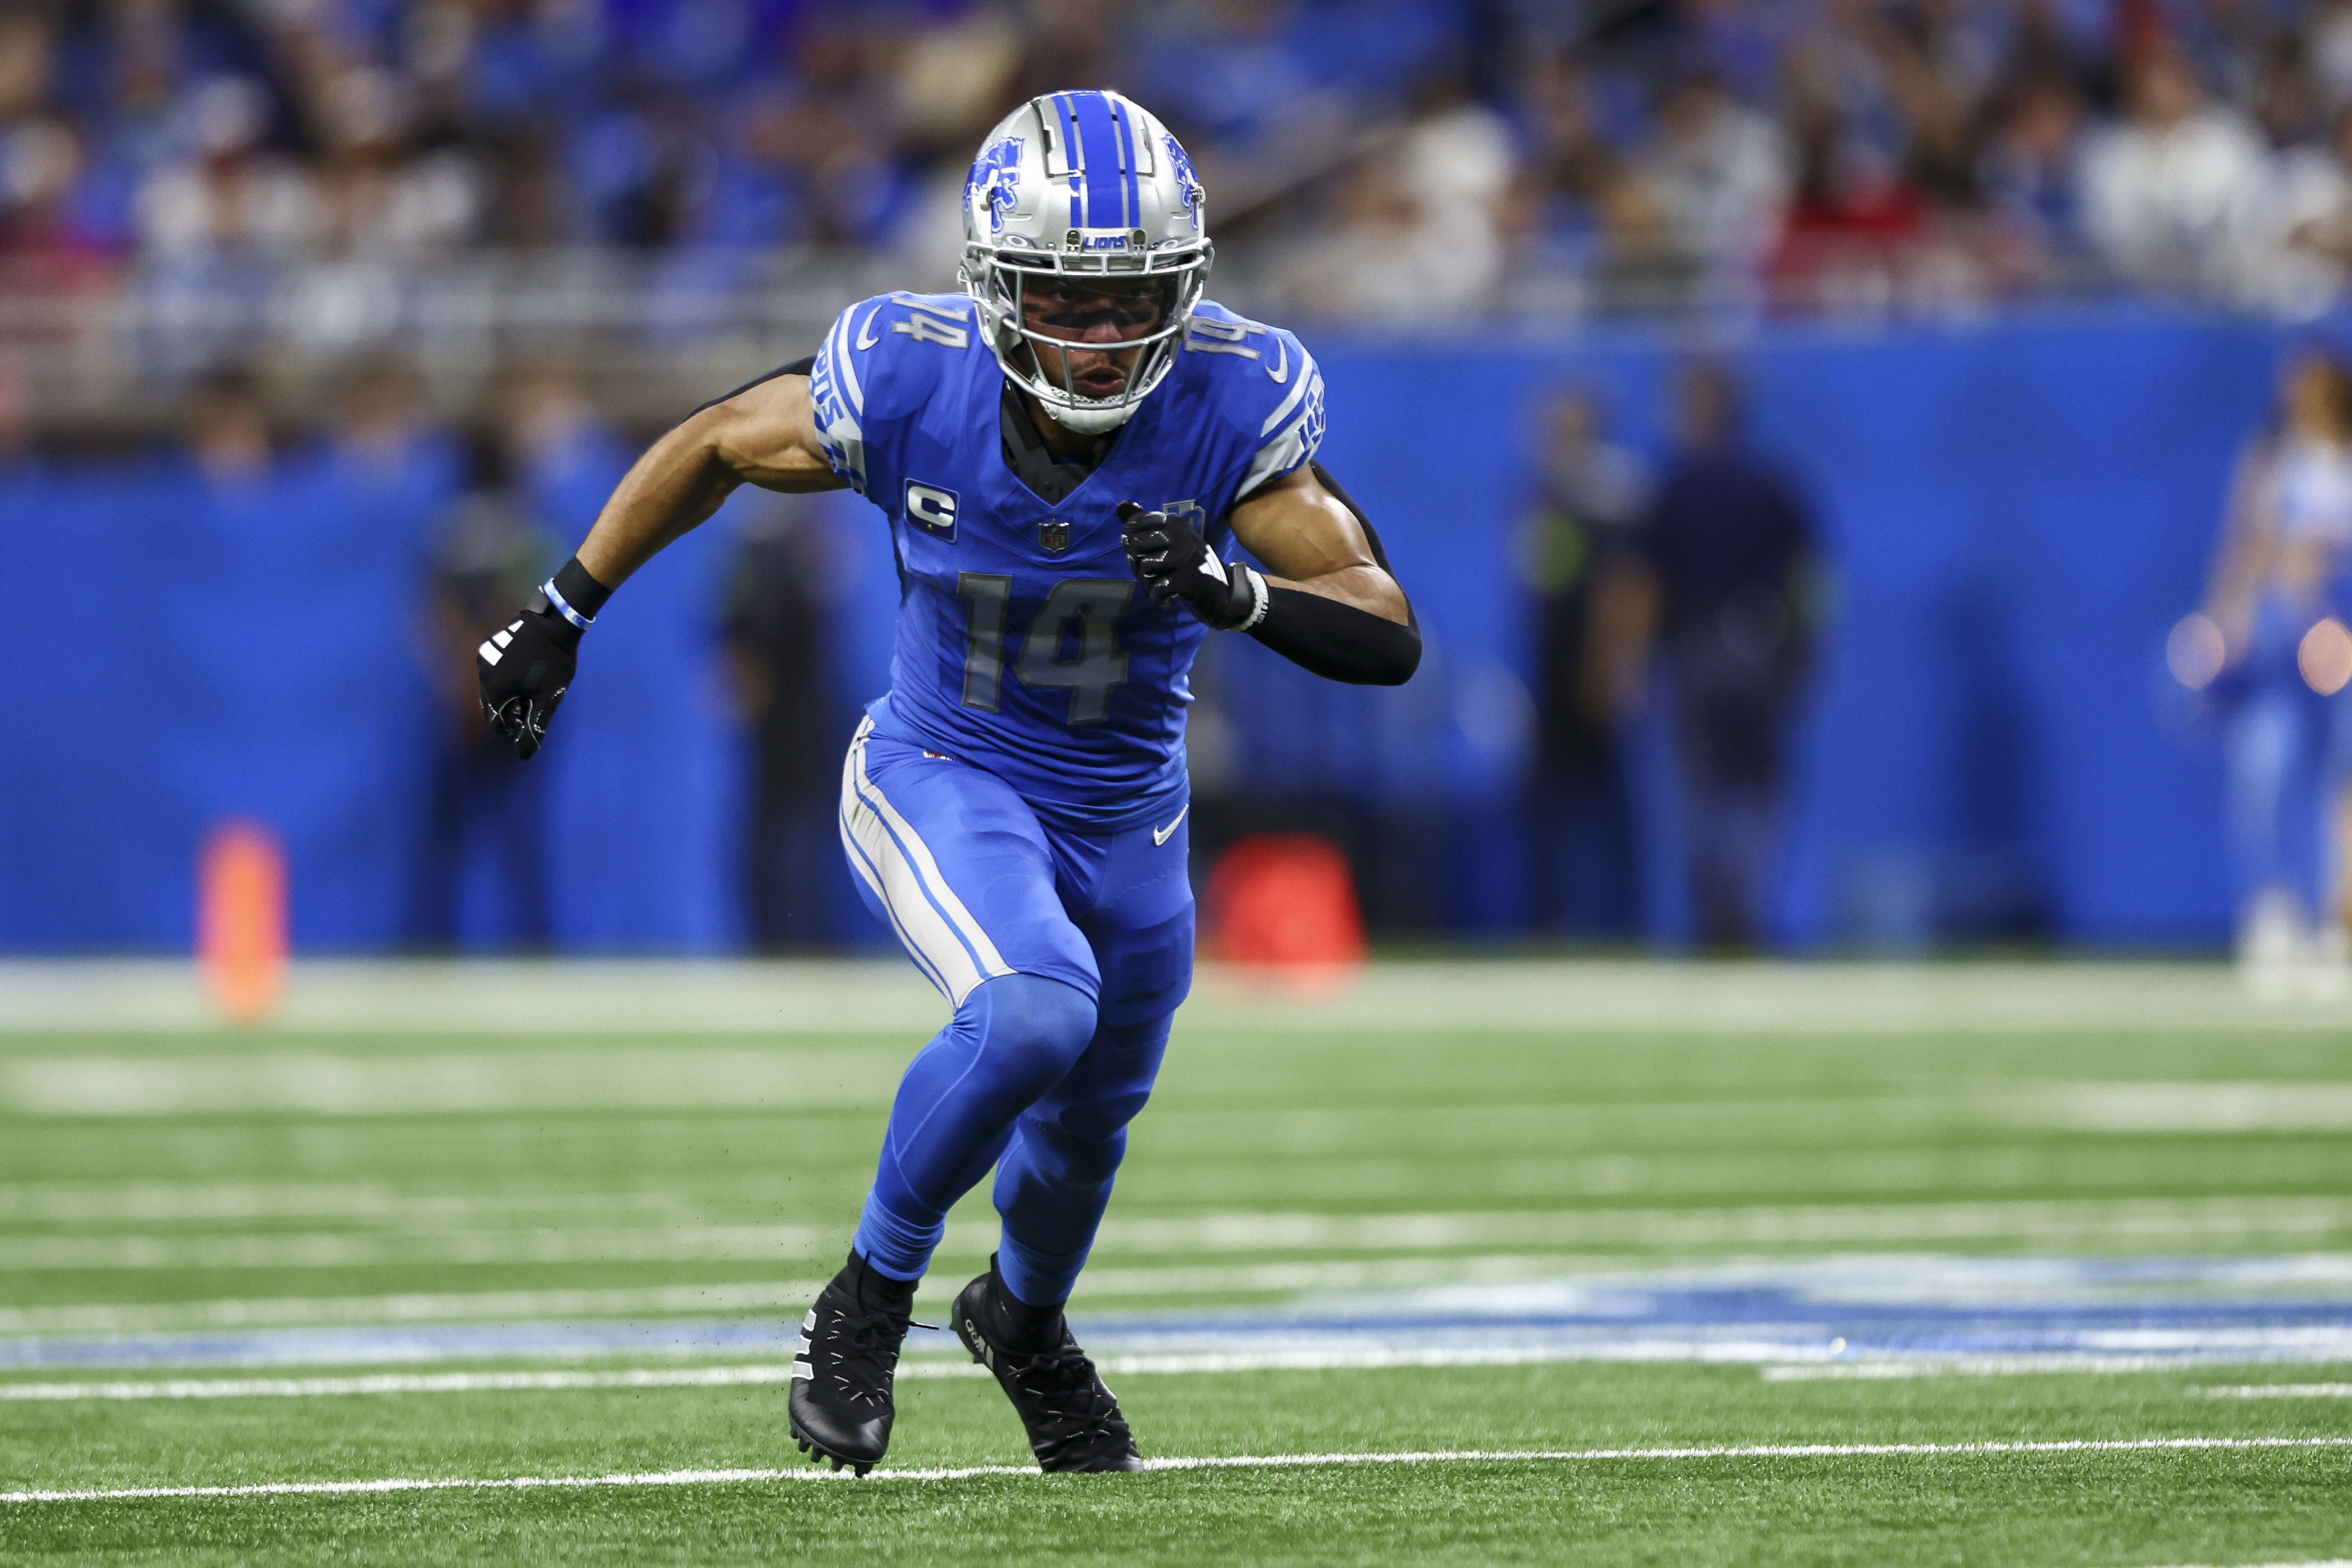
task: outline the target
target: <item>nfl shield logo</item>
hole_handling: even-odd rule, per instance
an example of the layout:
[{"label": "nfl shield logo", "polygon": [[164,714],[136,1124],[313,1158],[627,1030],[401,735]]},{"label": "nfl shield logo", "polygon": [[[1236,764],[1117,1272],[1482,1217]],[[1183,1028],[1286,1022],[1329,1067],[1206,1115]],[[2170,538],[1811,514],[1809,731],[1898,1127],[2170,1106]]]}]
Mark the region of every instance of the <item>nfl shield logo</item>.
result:
[{"label": "nfl shield logo", "polygon": [[1071,525],[1067,521],[1048,519],[1040,522],[1038,530],[1040,545],[1049,553],[1059,553],[1068,550],[1072,538]]}]

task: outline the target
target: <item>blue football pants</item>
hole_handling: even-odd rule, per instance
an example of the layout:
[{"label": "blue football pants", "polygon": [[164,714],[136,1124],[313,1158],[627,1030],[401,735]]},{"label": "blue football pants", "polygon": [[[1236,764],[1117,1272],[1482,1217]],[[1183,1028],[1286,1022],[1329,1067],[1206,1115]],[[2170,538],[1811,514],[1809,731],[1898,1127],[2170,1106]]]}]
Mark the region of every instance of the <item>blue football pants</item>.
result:
[{"label": "blue football pants", "polygon": [[951,1206],[995,1164],[994,1204],[1003,1220],[998,1268],[1016,1298],[1039,1308],[1066,1300],[1090,1249],[1126,1145],[1126,1127],[1148,1099],[1167,1043],[1171,1015],[1190,988],[1194,923],[1182,801],[1170,808],[1170,821],[1111,834],[1082,834],[1047,826],[1005,782],[981,768],[876,733],[870,720],[860,724],[845,765],[840,833],[865,900],[956,1009],[948,1026],[918,1054],[898,1087],[855,1246],[881,1272],[909,1280],[923,1275]]}]

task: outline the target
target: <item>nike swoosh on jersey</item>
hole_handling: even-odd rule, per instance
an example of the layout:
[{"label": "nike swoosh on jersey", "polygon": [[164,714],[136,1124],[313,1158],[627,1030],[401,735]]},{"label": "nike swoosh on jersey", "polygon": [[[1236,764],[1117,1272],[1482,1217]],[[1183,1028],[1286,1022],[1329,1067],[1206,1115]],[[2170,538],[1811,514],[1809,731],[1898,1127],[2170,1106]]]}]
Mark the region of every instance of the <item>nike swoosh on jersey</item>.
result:
[{"label": "nike swoosh on jersey", "polygon": [[1276,366],[1266,368],[1266,374],[1278,384],[1286,383],[1288,375],[1286,354],[1286,342],[1277,337],[1278,357]]},{"label": "nike swoosh on jersey", "polygon": [[871,328],[882,307],[877,306],[875,310],[870,311],[861,325],[855,347],[861,351],[872,348],[879,340],[871,334]]},{"label": "nike swoosh on jersey", "polygon": [[1189,813],[1189,804],[1180,811],[1178,816],[1170,822],[1165,828],[1154,827],[1152,831],[1155,846],[1163,846],[1176,830]]}]

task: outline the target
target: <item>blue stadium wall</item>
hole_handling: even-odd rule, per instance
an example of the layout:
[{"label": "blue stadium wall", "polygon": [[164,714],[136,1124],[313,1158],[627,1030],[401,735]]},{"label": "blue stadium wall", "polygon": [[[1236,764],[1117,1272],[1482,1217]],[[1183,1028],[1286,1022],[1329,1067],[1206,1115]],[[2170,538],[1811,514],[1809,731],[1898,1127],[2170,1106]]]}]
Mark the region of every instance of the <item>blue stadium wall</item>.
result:
[{"label": "blue stadium wall", "polygon": [[[2213,742],[2162,672],[2164,632],[2196,600],[2236,447],[2263,417],[2287,331],[2242,321],[2147,312],[1911,331],[1768,330],[1738,342],[1760,444],[1793,468],[1815,502],[1839,585],[1776,897],[1777,935],[1790,948],[1889,947],[2023,930],[2099,946],[2195,945],[2223,936],[2231,907]],[[192,938],[192,862],[206,825],[233,815],[273,823],[289,847],[297,945],[315,952],[395,947],[406,926],[433,710],[420,668],[417,591],[451,466],[427,458],[392,479],[308,458],[261,494],[217,496],[166,458],[127,471],[19,470],[0,489],[0,952],[184,951]],[[1554,385],[1599,389],[1633,445],[1658,447],[1667,379],[1687,345],[1656,332],[1528,341],[1318,340],[1331,396],[1326,460],[1375,517],[1428,631],[1429,658],[1412,687],[1375,692],[1323,687],[1250,645],[1219,650],[1231,788],[1334,800],[1423,854],[1384,906],[1397,924],[1495,936],[1525,927],[1531,874],[1518,786],[1528,728],[1525,605],[1509,566],[1509,533],[1528,496],[1528,406]],[[717,664],[717,624],[731,527],[760,498],[744,498],[632,582],[595,636],[546,757],[556,945],[568,951],[716,952],[740,946],[742,739],[730,721]],[[862,501],[819,502],[841,564],[843,710],[883,684],[895,588],[886,535]],[[1633,734],[1649,935],[1680,935],[1671,771],[1656,720]],[[577,537],[629,454],[608,443],[541,479],[542,510]]]}]

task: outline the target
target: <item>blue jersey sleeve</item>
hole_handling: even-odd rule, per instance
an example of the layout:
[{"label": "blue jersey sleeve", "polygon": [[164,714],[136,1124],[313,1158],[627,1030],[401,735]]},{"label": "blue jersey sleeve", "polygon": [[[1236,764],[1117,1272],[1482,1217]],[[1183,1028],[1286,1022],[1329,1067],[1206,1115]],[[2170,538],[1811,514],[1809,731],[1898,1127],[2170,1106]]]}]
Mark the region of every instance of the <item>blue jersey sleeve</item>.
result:
[{"label": "blue jersey sleeve", "polygon": [[1188,326],[1186,353],[1209,355],[1213,403],[1227,431],[1225,451],[1238,454],[1240,468],[1229,494],[1237,500],[1312,460],[1323,438],[1325,421],[1324,383],[1313,358],[1293,332],[1243,319],[1213,302],[1205,301]]},{"label": "blue jersey sleeve", "polygon": [[973,352],[975,316],[970,300],[962,295],[917,295],[896,292],[858,301],[842,313],[828,331],[811,372],[811,392],[821,444],[835,472],[862,495],[888,510],[898,494],[900,438],[908,422],[923,410],[950,356]]},{"label": "blue jersey sleeve", "polygon": [[1299,340],[1288,331],[1269,328],[1270,345],[1261,355],[1275,362],[1265,374],[1280,388],[1283,383],[1278,373],[1287,370],[1287,388],[1255,427],[1255,450],[1234,493],[1244,499],[1269,481],[1297,469],[1314,459],[1325,432],[1325,391],[1319,370]]}]

